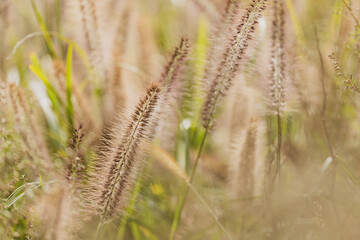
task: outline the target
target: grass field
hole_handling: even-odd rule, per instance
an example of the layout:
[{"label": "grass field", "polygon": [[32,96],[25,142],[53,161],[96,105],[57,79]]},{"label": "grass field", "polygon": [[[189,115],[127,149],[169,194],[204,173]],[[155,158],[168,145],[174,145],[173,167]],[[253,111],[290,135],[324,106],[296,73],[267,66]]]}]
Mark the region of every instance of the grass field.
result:
[{"label": "grass field", "polygon": [[81,0],[0,0],[0,239],[91,239],[177,240],[217,239],[252,240],[262,239],[285,240],[359,240],[360,234],[360,0]]}]

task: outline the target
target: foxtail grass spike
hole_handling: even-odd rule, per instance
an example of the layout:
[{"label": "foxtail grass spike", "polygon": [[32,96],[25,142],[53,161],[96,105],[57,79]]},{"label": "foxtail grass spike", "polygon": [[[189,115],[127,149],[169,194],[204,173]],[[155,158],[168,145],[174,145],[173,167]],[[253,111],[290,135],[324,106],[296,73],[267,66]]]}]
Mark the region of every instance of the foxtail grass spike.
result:
[{"label": "foxtail grass spike", "polygon": [[154,117],[156,117],[156,108],[159,98],[161,87],[159,83],[153,83],[147,90],[146,97],[140,100],[133,114],[122,132],[116,132],[113,134],[121,134],[122,137],[117,142],[112,144],[114,147],[104,153],[104,159],[97,164],[96,174],[92,180],[95,190],[94,201],[97,201],[97,213],[100,218],[100,228],[106,218],[116,215],[118,209],[125,207],[120,203],[123,203],[128,188],[137,167],[141,160],[144,149],[143,144],[147,141],[151,140],[153,136]]},{"label": "foxtail grass spike", "polygon": [[259,193],[257,190],[261,184],[257,182],[262,181],[262,177],[260,174],[262,166],[261,157],[260,138],[263,137],[259,134],[261,129],[259,119],[253,118],[249,124],[247,128],[241,131],[239,136],[235,142],[233,153],[233,161],[230,167],[232,191],[236,197],[244,198],[253,197],[255,193]]},{"label": "foxtail grass spike", "polygon": [[174,52],[170,61],[166,67],[164,72],[162,76],[162,80],[161,80],[165,85],[170,86],[173,84],[175,79],[183,66],[184,62],[185,59],[188,54],[189,47],[189,43],[188,39],[182,38],[178,47],[176,47]]},{"label": "foxtail grass spike", "polygon": [[80,180],[81,172],[84,167],[82,163],[82,158],[80,150],[80,147],[83,141],[85,134],[82,123],[78,128],[74,128],[69,144],[70,151],[66,168],[66,180],[69,182],[76,183]]},{"label": "foxtail grass spike", "polygon": [[282,136],[282,122],[281,116],[284,109],[285,101],[285,92],[284,85],[285,71],[284,48],[284,8],[282,0],[274,0],[274,12],[272,31],[272,51],[271,68],[272,78],[270,88],[270,94],[272,106],[271,106],[273,114],[277,117],[277,152],[276,156],[277,162],[277,171],[279,182],[281,184],[281,158]]},{"label": "foxtail grass spike", "polygon": [[217,106],[219,103],[220,98],[226,94],[239,67],[239,62],[243,56],[248,46],[248,42],[252,37],[254,30],[262,11],[265,9],[266,0],[253,0],[245,15],[243,17],[240,24],[236,27],[237,33],[232,38],[228,47],[224,53],[222,59],[210,84],[207,94],[206,101],[203,108],[202,115],[203,125],[207,128],[211,127],[213,119]]},{"label": "foxtail grass spike", "polygon": [[271,67],[272,77],[270,89],[270,96],[272,100],[272,106],[275,114],[281,114],[283,110],[285,103],[284,79],[285,75],[284,45],[284,8],[282,0],[274,0],[274,13],[272,29],[272,52]]}]

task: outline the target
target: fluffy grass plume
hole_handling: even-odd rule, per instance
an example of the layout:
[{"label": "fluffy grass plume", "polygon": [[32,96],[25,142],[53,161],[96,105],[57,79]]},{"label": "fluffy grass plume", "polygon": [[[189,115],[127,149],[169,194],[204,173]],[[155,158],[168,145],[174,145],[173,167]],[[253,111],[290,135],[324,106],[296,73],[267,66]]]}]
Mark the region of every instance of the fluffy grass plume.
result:
[{"label": "fluffy grass plume", "polygon": [[227,49],[223,55],[222,60],[216,71],[215,75],[207,92],[206,100],[202,112],[202,118],[205,128],[211,127],[214,115],[220,99],[224,96],[231,85],[231,83],[239,67],[239,62],[248,46],[248,41],[252,38],[252,34],[255,29],[254,27],[257,23],[258,18],[261,16],[261,11],[265,10],[265,5],[266,1],[259,0],[261,1],[254,0],[242,18],[241,23],[236,27],[237,33],[232,38]]},{"label": "fluffy grass plume", "polygon": [[[124,129],[118,130],[112,134],[116,137],[111,144],[112,148],[103,153],[103,158],[96,163],[96,168],[92,178],[89,180],[93,187],[91,199],[95,203],[94,209],[100,220],[99,227],[103,224],[105,220],[116,215],[120,209],[125,207],[126,197],[130,185],[136,175],[136,169],[140,166],[142,161],[144,148],[143,144],[151,139],[153,135],[154,114],[156,114],[156,106],[159,100],[159,95],[162,87],[157,83],[153,83],[148,87],[146,96],[140,100],[133,114]],[[118,134],[122,137],[117,136]]]}]

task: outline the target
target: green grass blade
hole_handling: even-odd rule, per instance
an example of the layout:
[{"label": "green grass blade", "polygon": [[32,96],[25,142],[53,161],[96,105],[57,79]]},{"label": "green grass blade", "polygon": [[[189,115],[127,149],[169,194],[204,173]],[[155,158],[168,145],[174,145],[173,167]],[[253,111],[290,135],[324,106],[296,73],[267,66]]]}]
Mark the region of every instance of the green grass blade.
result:
[{"label": "green grass blade", "polygon": [[131,222],[130,225],[131,230],[133,239],[136,240],[141,240],[141,235],[137,224],[133,222]]},{"label": "green grass blade", "polygon": [[66,111],[67,118],[69,126],[68,127],[69,138],[71,138],[73,131],[73,124],[74,112],[72,102],[71,100],[72,96],[72,82],[71,78],[72,74],[72,50],[73,48],[71,44],[70,44],[68,48],[66,63],[66,96],[67,100]]},{"label": "green grass blade", "polygon": [[54,88],[53,87],[45,74],[42,69],[39,61],[35,53],[32,53],[30,56],[31,63],[29,67],[32,72],[43,82],[46,88],[48,96],[49,96],[50,100],[52,103],[55,111],[58,111],[60,108],[60,106],[62,103],[61,99]]},{"label": "green grass blade", "polygon": [[31,4],[37,20],[40,26],[40,28],[46,43],[48,48],[49,53],[52,58],[56,58],[56,56],[53,44],[49,34],[45,23],[36,5],[34,0],[31,0]]},{"label": "green grass blade", "polygon": [[46,90],[46,92],[52,105],[52,109],[57,118],[58,123],[61,128],[65,129],[65,123],[63,120],[63,116],[62,111],[64,104],[60,97],[54,88],[45,74],[35,53],[32,53],[30,56],[31,65],[30,63],[29,69],[44,83]]}]

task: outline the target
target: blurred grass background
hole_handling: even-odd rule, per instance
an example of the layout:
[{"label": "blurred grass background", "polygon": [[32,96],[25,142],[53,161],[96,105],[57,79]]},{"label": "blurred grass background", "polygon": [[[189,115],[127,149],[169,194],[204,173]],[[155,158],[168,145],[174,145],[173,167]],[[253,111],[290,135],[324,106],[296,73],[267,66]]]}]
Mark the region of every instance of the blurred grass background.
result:
[{"label": "blurred grass background", "polygon": [[[50,193],[56,196],[56,179],[61,178],[69,150],[69,144],[74,128],[82,124],[86,125],[87,136],[81,149],[84,167],[88,167],[97,155],[98,137],[104,127],[110,127],[117,115],[124,111],[131,111],[148,84],[159,77],[175,46],[183,35],[191,40],[191,49],[183,78],[185,83],[185,98],[177,110],[178,118],[168,135],[173,136],[160,144],[188,175],[204,132],[199,119],[204,97],[205,68],[213,61],[208,58],[210,50],[221,51],[221,46],[214,45],[214,37],[226,4],[224,0],[159,0],[87,1],[95,4],[97,18],[88,20],[86,25],[77,1],[43,0],[1,0],[0,62],[1,96],[0,192],[1,196],[0,234],[5,239],[46,239],[46,224],[41,216],[54,200],[45,198]],[[259,22],[256,33],[232,88],[206,144],[194,182],[194,186],[234,239],[359,239],[360,233],[358,229],[360,213],[359,200],[359,93],[349,86],[348,80],[357,85],[359,77],[360,49],[359,1],[339,0],[285,0],[286,23],[285,27],[287,72],[286,83],[287,107],[283,117],[282,184],[270,190],[266,188],[257,195],[233,197],[234,188],[229,184],[231,149],[238,147],[234,136],[247,126],[245,107],[264,123],[263,147],[260,154],[268,175],[276,170],[273,161],[276,149],[276,122],[266,110],[270,71],[271,1]],[[179,199],[186,183],[170,170],[159,162],[156,155],[149,158],[129,198],[129,207],[119,219],[107,225],[105,239],[168,239]],[[226,239],[201,199],[190,189],[175,235],[175,239]],[[119,68],[124,101],[116,102],[113,97],[114,68]],[[239,19],[250,1],[240,0]],[[336,63],[328,57],[332,52]],[[118,58],[114,58],[114,52],[120,53]],[[47,150],[41,150],[44,143]]]}]

